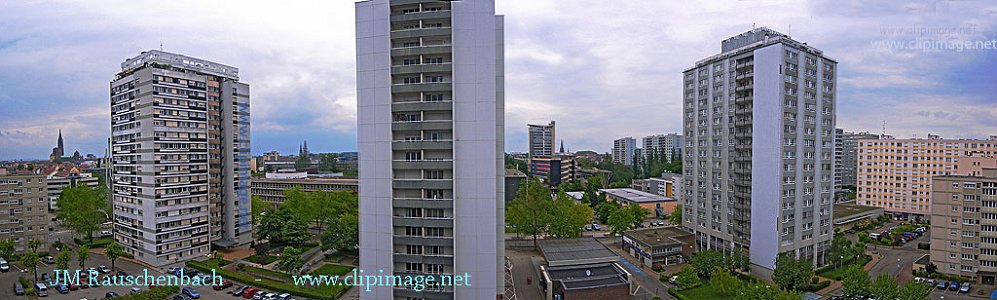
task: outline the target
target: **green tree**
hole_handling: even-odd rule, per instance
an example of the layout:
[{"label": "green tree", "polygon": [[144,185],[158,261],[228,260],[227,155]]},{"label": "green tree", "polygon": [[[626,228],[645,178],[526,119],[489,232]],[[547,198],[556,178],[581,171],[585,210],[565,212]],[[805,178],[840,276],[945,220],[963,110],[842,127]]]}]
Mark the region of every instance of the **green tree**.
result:
[{"label": "green tree", "polygon": [[78,260],[78,264],[81,269],[85,267],[85,262],[89,256],[89,247],[85,245],[83,245],[76,249]]},{"label": "green tree", "polygon": [[716,289],[721,296],[727,297],[731,297],[739,290],[741,282],[727,270],[722,268],[717,268],[711,273],[710,280],[710,284],[712,288]]},{"label": "green tree", "polygon": [[323,250],[344,250],[351,251],[357,249],[359,241],[358,234],[358,230],[359,220],[357,215],[344,214],[326,229],[321,236],[321,245]]},{"label": "green tree", "polygon": [[739,270],[748,271],[750,266],[750,259],[743,251],[737,250],[727,252],[724,258],[726,264],[731,271],[735,270]]},{"label": "green tree", "polygon": [[787,253],[782,254],[777,257],[775,266],[772,277],[774,282],[784,289],[792,291],[797,291],[805,289],[810,283],[814,273],[813,266],[810,261],[795,258],[792,253]]},{"label": "green tree", "polygon": [[550,211],[551,221],[549,231],[550,235],[558,238],[581,237],[582,228],[589,224],[593,217],[594,213],[593,209],[585,204],[576,202],[575,200],[563,192],[559,192],[556,197]]},{"label": "green tree", "polygon": [[35,239],[30,239],[28,242],[28,246],[31,250],[31,252],[37,252],[37,250],[43,243],[42,241]]},{"label": "green tree", "polygon": [[326,153],[324,154],[320,154],[319,159],[319,170],[329,172],[338,172],[342,170],[339,167],[337,159],[338,155],[334,153]]},{"label": "green tree", "polygon": [[304,264],[304,262],[301,257],[303,251],[298,249],[294,247],[289,246],[284,248],[280,258],[278,262],[278,268],[284,272],[291,273],[302,268]]},{"label": "green tree", "polygon": [[676,205],[673,209],[669,217],[669,220],[670,224],[675,225],[680,225],[682,224],[683,212],[682,205]]},{"label": "green tree", "polygon": [[[846,239],[844,234],[837,234],[837,227],[835,233],[832,239],[830,248],[828,254],[828,260],[834,265],[842,264],[850,258],[852,258],[852,242]],[[844,260],[842,261],[841,257],[844,257]]]},{"label": "green tree", "polygon": [[613,211],[609,214],[607,225],[611,226],[614,234],[633,229],[639,223],[647,216],[648,210],[635,204],[629,204]]},{"label": "green tree", "polygon": [[110,208],[106,197],[101,195],[102,192],[84,185],[80,185],[63,189],[58,201],[59,203],[56,214],[59,219],[78,234],[85,236],[88,241],[92,241],[93,236],[93,232],[97,230],[99,225],[106,222]]},{"label": "green tree", "polygon": [[257,227],[257,235],[260,239],[279,244],[280,242],[280,236],[283,232],[284,227],[287,222],[294,218],[290,212],[282,206],[276,209],[270,210],[260,218],[260,221]]},{"label": "green tree", "polygon": [[538,236],[546,233],[552,217],[550,208],[553,201],[550,195],[550,191],[543,187],[540,182],[532,178],[528,178],[524,185],[522,183],[516,197],[512,202],[507,210],[506,218],[508,223],[516,225],[518,232],[530,235],[533,237],[534,246],[537,247],[537,240]]},{"label": "green tree", "polygon": [[26,268],[32,268],[32,273],[36,282],[38,281],[37,272],[37,265],[40,261],[38,254],[34,252],[29,252],[20,256],[20,260],[21,264]]},{"label": "green tree", "polygon": [[12,259],[15,253],[15,242],[10,239],[0,240],[0,258]]},{"label": "green tree", "polygon": [[112,271],[115,267],[115,263],[118,258],[123,255],[124,251],[123,247],[115,241],[113,241],[105,248],[104,252],[106,256],[111,262],[112,266],[111,267]]},{"label": "green tree", "polygon": [[873,280],[869,286],[869,291],[871,294],[876,296],[880,299],[895,299],[899,292],[897,283],[894,277],[890,276],[890,274],[883,272]]},{"label": "green tree", "polygon": [[311,162],[308,156],[299,156],[295,162],[295,168],[300,170],[301,169],[307,168],[311,166]]},{"label": "green tree", "polygon": [[925,271],[930,275],[935,274],[937,271],[937,266],[931,262],[929,262],[925,267]]},{"label": "green tree", "polygon": [[274,206],[272,203],[265,201],[258,195],[254,195],[251,199],[251,221],[254,226],[259,224],[262,214],[267,211],[271,210]]},{"label": "green tree", "polygon": [[909,282],[900,288],[898,292],[898,298],[901,300],[919,300],[928,299],[932,290],[932,287],[927,285],[917,283],[913,281],[909,281]]},{"label": "green tree", "polygon": [[71,253],[70,249],[66,248],[62,248],[62,249],[56,258],[56,268],[59,270],[68,270],[69,264],[71,260]]},{"label": "green tree", "polygon": [[608,224],[608,220],[610,215],[616,210],[620,209],[620,207],[613,203],[604,201],[600,203],[595,208],[596,215],[600,222],[604,224]]},{"label": "green tree", "polygon": [[868,289],[870,282],[869,274],[860,266],[852,264],[848,266],[844,271],[842,278],[843,289],[844,293],[853,295],[860,294],[864,294],[868,293]]},{"label": "green tree", "polygon": [[690,259],[690,264],[699,276],[704,277],[709,277],[714,270],[721,268],[725,269],[724,266],[724,259],[723,254],[719,251],[711,249],[698,252],[692,255]]},{"label": "green tree", "polygon": [[292,219],[285,222],[278,240],[280,245],[300,246],[309,240],[310,236],[308,230],[308,225],[303,221],[295,219]]},{"label": "green tree", "polygon": [[676,284],[680,290],[694,287],[702,283],[696,272],[689,266],[685,266],[682,271],[677,274]]}]

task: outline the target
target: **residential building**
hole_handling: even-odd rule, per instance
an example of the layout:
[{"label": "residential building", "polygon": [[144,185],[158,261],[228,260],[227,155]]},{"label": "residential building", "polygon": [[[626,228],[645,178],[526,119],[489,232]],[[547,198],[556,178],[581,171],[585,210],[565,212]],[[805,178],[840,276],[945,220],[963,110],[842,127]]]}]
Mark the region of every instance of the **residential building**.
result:
[{"label": "residential building", "polygon": [[47,246],[48,228],[50,221],[48,210],[48,196],[46,182],[46,176],[42,174],[33,174],[15,173],[0,176],[0,240],[14,240],[16,252],[25,252],[29,250],[27,242],[33,239],[41,241]]},{"label": "residential building", "polygon": [[504,190],[506,191],[505,195],[505,202],[508,203],[514,200],[516,197],[520,187],[527,179],[526,175],[518,170],[512,169],[505,169],[505,183]]},{"label": "residential building", "polygon": [[721,53],[701,60],[684,72],[684,165],[683,226],[696,233],[698,250],[746,251],[752,263],[752,271],[770,277],[777,255],[786,252],[820,266],[826,264],[825,254],[831,241],[834,130],[835,126],[835,78],[837,63],[818,49],[762,26],[721,42]]},{"label": "residential building", "polygon": [[856,185],[857,163],[857,149],[859,140],[876,139],[880,136],[866,132],[846,132],[839,128],[835,130],[836,135],[835,144],[835,173],[835,191],[841,191],[848,186],[854,187]]},{"label": "residential building", "polygon": [[656,155],[663,158],[667,161],[671,161],[678,158],[682,151],[682,135],[674,133],[662,134],[647,136],[643,138],[643,149],[646,155]]},{"label": "residential building", "polygon": [[614,140],[612,151],[612,158],[614,162],[630,166],[634,164],[634,160],[637,149],[636,142],[635,138],[629,137],[626,137]]},{"label": "residential building", "polygon": [[694,235],[683,230],[678,226],[669,226],[667,227],[657,227],[624,231],[622,237],[622,249],[633,257],[637,259],[641,266],[654,267],[659,266],[664,267],[682,263],[693,254],[695,239]]},{"label": "residential building", "polygon": [[593,237],[566,239],[543,239],[538,242],[539,247],[545,263],[540,266],[539,283],[544,300],[603,299],[629,299],[636,288],[632,274],[620,264],[620,257]]},{"label": "residential building", "polygon": [[278,205],[283,203],[285,199],[284,191],[295,188],[299,188],[305,192],[324,191],[344,191],[357,192],[359,189],[359,180],[355,178],[350,178],[342,177],[336,178],[310,177],[305,174],[302,176],[290,178],[271,178],[269,173],[267,178],[251,178],[251,196],[258,196],[261,200]]},{"label": "residential building", "polygon": [[681,179],[681,175],[670,173],[663,173],[661,177],[655,177],[644,179],[633,179],[631,186],[632,189],[653,194],[677,199],[679,195],[681,195],[680,191],[682,184]]},{"label": "residential building", "polygon": [[[953,175],[939,175],[931,178],[931,234],[930,261],[937,267],[937,271],[944,274],[973,278],[975,283],[993,285],[997,276],[997,168],[983,168],[977,176]],[[992,162],[997,163],[997,159],[989,158]]]},{"label": "residential building", "polygon": [[679,203],[673,198],[649,193],[629,188],[617,188],[613,189],[598,189],[605,197],[607,201],[611,201],[623,205],[627,205],[634,204],[646,209],[649,213],[647,217],[664,217],[669,216]]},{"label": "residential building", "polygon": [[565,153],[557,153],[550,157],[534,157],[530,158],[530,165],[532,176],[538,178],[551,187],[556,187],[563,183],[567,183],[576,180],[579,167],[573,154]]},{"label": "residential building", "polygon": [[551,157],[555,152],[555,121],[551,121],[546,125],[540,125],[528,124],[529,157]]},{"label": "residential building", "polygon": [[110,86],[111,128],[111,177],[114,212],[114,236],[128,254],[145,263],[156,267],[202,257],[212,252],[212,244],[222,248],[248,245],[251,241],[249,174],[250,140],[249,85],[239,81],[239,68],[179,54],[150,50],[124,61]]},{"label": "residential building", "polygon": [[[926,138],[896,139],[890,136],[884,136],[878,139],[860,140],[858,148],[857,179],[857,200],[859,204],[883,208],[897,219],[923,219],[931,213],[931,181],[933,176],[965,174],[958,169],[957,163],[965,157],[974,156],[988,156],[997,155],[997,137],[991,137],[986,140],[964,139],[944,139],[937,135],[930,135]],[[973,171],[967,168],[967,173]]]},{"label": "residential building", "polygon": [[98,177],[94,176],[90,173],[84,173],[75,168],[67,170],[64,169],[52,172],[47,175],[48,207],[49,211],[54,211],[58,209],[58,200],[64,188],[80,185],[84,185],[95,189],[100,183]]},{"label": "residential building", "polygon": [[444,274],[468,274],[472,284],[464,286],[441,286],[434,283],[424,290],[411,287],[377,286],[361,294],[361,299],[494,299],[504,294],[504,174],[504,28],[502,16],[495,15],[494,1],[370,0],[356,3],[358,130],[360,189],[360,269],[387,274],[438,276]]}]

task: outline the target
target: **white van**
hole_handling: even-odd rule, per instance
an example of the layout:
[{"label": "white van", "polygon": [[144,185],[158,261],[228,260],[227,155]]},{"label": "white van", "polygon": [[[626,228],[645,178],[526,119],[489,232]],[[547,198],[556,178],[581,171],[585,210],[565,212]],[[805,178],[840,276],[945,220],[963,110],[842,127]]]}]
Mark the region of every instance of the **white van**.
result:
[{"label": "white van", "polygon": [[41,297],[45,297],[48,296],[47,289],[47,288],[44,284],[39,282],[35,284],[36,292],[37,296]]},{"label": "white van", "polygon": [[878,233],[869,233],[869,237],[873,239],[878,239],[880,236],[880,234]]},{"label": "white van", "polygon": [[10,267],[7,261],[2,258],[0,258],[0,271],[4,272],[8,272]]}]

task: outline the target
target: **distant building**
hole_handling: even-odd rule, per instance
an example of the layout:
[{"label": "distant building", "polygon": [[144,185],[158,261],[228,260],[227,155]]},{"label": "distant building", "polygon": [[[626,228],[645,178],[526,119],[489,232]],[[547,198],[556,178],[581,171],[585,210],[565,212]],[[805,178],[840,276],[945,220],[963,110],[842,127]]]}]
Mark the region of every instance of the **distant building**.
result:
[{"label": "distant building", "polygon": [[655,177],[644,179],[633,179],[632,181],[631,188],[640,191],[671,198],[679,199],[681,195],[681,175],[669,173],[663,173],[661,177]]},{"label": "distant building", "polygon": [[65,154],[65,151],[63,139],[62,134],[60,128],[59,132],[57,144],[57,147],[53,148],[50,157],[49,161],[52,162],[60,161]]},{"label": "distant building", "polygon": [[285,201],[284,191],[293,188],[300,188],[304,191],[308,192],[319,191],[345,191],[358,192],[359,188],[359,180],[355,178],[327,178],[309,177],[303,173],[294,173],[302,176],[289,176],[269,177],[272,173],[268,173],[268,178],[255,178],[251,179],[250,195],[260,197],[263,201],[279,205]]},{"label": "distant building", "polygon": [[546,184],[551,187],[556,187],[563,183],[567,183],[576,180],[577,174],[579,167],[573,155],[564,153],[559,153],[549,157],[535,157],[530,159],[530,164],[532,171],[532,176],[539,178]]},{"label": "distant building", "polygon": [[963,158],[974,156],[990,156],[997,155],[997,135],[986,140],[966,139],[944,139],[937,135],[928,135],[928,138],[896,139],[890,136],[884,136],[878,139],[860,140],[858,148],[857,179],[857,200],[859,204],[883,208],[896,218],[907,219],[925,218],[932,213],[931,180],[936,176],[964,174],[957,165]]},{"label": "distant building", "polygon": [[841,202],[833,204],[833,227],[843,232],[852,228],[861,220],[872,219],[876,218],[883,214],[884,210],[880,208],[861,205],[857,205],[854,200],[847,202]]},{"label": "distant building", "polygon": [[880,136],[866,132],[846,132],[839,128],[835,130],[836,134],[835,145],[835,180],[835,191],[841,191],[845,186],[850,186],[854,187],[856,185],[858,140],[876,139]]},{"label": "distant building", "polygon": [[620,265],[620,257],[594,238],[590,237],[569,239],[543,239],[538,242],[541,253],[545,260],[545,264],[540,267],[540,276],[538,284],[546,300],[605,299],[630,299],[631,291],[635,289],[635,284],[632,279],[633,275]]},{"label": "distant building", "polygon": [[667,227],[658,227],[625,231],[622,236],[622,249],[633,257],[637,258],[641,265],[650,267],[659,266],[669,266],[685,262],[693,254],[695,239],[693,234],[682,230],[679,226],[669,226]]},{"label": "distant building", "polygon": [[682,135],[674,133],[662,134],[647,136],[642,139],[643,150],[645,155],[656,155],[663,158],[667,161],[671,161],[678,158],[676,156],[681,155],[682,143]]},{"label": "distant building", "polygon": [[555,152],[555,121],[551,121],[546,125],[540,125],[528,124],[528,133],[529,153],[530,157],[551,157]]},{"label": "distant building", "polygon": [[513,201],[516,197],[519,190],[520,186],[527,178],[526,174],[514,169],[505,169],[505,199],[506,203]]},{"label": "distant building", "polygon": [[[41,241],[47,246],[48,228],[50,221],[48,210],[48,199],[46,176],[41,174],[9,174],[0,177],[0,240],[12,239],[15,243],[15,250],[19,252],[28,251],[28,241],[33,239]],[[10,260],[9,256],[4,258]]]},{"label": "distant building", "polygon": [[674,198],[649,193],[627,188],[619,188],[617,189],[600,189],[599,191],[603,193],[608,201],[613,201],[622,205],[635,204],[641,206],[649,211],[648,217],[662,217],[670,215],[673,209],[679,204]]},{"label": "distant building", "polygon": [[618,139],[614,140],[612,151],[612,158],[614,162],[622,164],[629,166],[633,165],[634,161],[634,157],[637,151],[636,140],[631,137],[625,137]]},{"label": "distant building", "polygon": [[[975,176],[955,175],[939,175],[931,178],[930,241],[930,261],[937,267],[937,271],[944,274],[972,278],[976,284],[992,285],[997,283],[997,167],[981,167],[979,172],[974,172]],[[997,159],[990,158],[989,166],[997,165]],[[963,164],[972,163],[959,160],[959,170],[963,169]]]},{"label": "distant building", "polygon": [[77,167],[68,167],[58,166],[58,167],[44,174],[47,174],[48,208],[52,212],[58,209],[58,200],[63,190],[68,187],[81,185],[85,185],[92,188],[96,188],[99,184],[99,178],[89,173],[81,172]]}]

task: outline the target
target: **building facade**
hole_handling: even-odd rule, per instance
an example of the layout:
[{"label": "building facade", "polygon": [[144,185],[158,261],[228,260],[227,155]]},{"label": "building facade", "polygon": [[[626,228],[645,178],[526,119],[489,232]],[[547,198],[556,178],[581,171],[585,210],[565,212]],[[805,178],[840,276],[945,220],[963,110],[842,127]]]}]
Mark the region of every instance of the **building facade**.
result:
[{"label": "building facade", "polygon": [[682,151],[682,135],[674,133],[663,134],[647,136],[642,139],[643,150],[645,155],[656,155],[663,158],[667,161],[671,161],[678,158]]},{"label": "building facade", "polygon": [[[50,221],[48,210],[48,196],[45,175],[27,174],[18,174],[0,176],[0,241],[9,239],[15,241],[15,252],[25,252],[29,250],[28,243],[32,239],[41,241],[47,246],[48,228]],[[3,259],[11,260],[10,256]]]},{"label": "building facade", "polygon": [[937,268],[938,273],[974,278],[976,283],[993,285],[997,276],[997,168],[984,168],[978,176],[946,175],[935,176],[931,180],[931,237],[930,260]]},{"label": "building facade", "polygon": [[841,190],[848,186],[856,186],[857,162],[857,149],[859,140],[876,139],[880,136],[866,132],[846,132],[839,128],[835,130],[836,135],[835,144],[835,177],[834,181],[835,185],[835,190]]},{"label": "building facade", "polygon": [[48,207],[49,211],[54,211],[58,209],[58,200],[64,188],[80,185],[84,185],[95,189],[99,184],[99,178],[89,173],[69,173],[57,172],[47,175],[47,189],[49,202]]},{"label": "building facade", "polygon": [[832,235],[831,227],[835,114],[835,78],[837,63],[819,50],[773,30],[762,27],[722,41],[721,53],[696,62],[695,66],[684,71],[684,149],[683,226],[696,233],[697,249],[716,249],[722,251],[746,251],[754,269],[770,276],[777,255],[788,252],[822,266]]},{"label": "building facade", "polygon": [[928,138],[897,139],[886,135],[878,139],[859,140],[857,166],[857,198],[858,204],[883,208],[887,212],[898,218],[923,218],[931,213],[931,180],[933,176],[963,174],[957,167],[957,163],[964,157],[975,156],[989,156],[997,154],[997,136],[985,140],[957,139],[944,139],[936,135],[928,135]]},{"label": "building facade", "polygon": [[359,181],[355,178],[251,178],[251,196],[258,197],[262,200],[270,203],[279,205],[284,202],[285,198],[284,191],[290,189],[299,188],[306,192],[323,191],[346,191],[357,192],[359,189]]},{"label": "building facade", "polygon": [[626,137],[614,140],[612,151],[612,158],[614,162],[630,166],[634,164],[634,160],[637,149],[636,143],[636,139],[629,137]]},{"label": "building facade", "polygon": [[126,60],[110,85],[111,95],[112,166],[111,177],[113,195],[115,240],[125,247],[125,252],[152,266],[161,266],[211,254],[211,244],[222,247],[248,245],[251,241],[249,178],[250,125],[248,84],[240,82],[237,68],[183,55],[152,50]]},{"label": "building facade", "polygon": [[530,157],[550,157],[557,151],[555,147],[555,121],[551,121],[546,125],[540,125],[528,124],[528,131],[529,153]]},{"label": "building facade", "polygon": [[457,287],[433,285],[422,291],[409,287],[379,286],[361,294],[361,299],[494,299],[504,293],[504,28],[502,16],[495,15],[494,1],[370,0],[356,3],[359,173],[360,177],[360,268],[372,272],[401,275],[423,275],[470,274],[471,285]]}]

